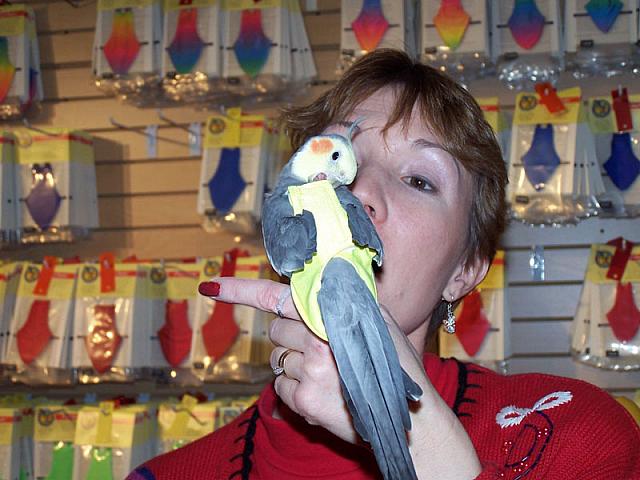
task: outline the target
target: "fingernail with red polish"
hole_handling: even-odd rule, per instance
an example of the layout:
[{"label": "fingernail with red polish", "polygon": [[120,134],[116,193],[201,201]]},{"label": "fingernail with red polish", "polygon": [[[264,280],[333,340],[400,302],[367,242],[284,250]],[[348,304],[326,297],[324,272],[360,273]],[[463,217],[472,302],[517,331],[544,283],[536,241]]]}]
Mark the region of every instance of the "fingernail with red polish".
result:
[{"label": "fingernail with red polish", "polygon": [[214,297],[219,295],[220,291],[220,284],[217,282],[203,282],[199,284],[198,289],[199,293],[204,296]]}]

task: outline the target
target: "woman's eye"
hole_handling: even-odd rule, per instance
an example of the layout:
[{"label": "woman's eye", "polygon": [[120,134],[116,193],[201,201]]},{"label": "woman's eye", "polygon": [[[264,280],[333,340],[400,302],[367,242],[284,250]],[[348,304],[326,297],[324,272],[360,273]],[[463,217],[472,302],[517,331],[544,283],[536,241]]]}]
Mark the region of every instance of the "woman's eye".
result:
[{"label": "woman's eye", "polygon": [[413,176],[405,177],[404,180],[408,185],[419,190],[426,191],[432,191],[434,188],[425,178]]}]

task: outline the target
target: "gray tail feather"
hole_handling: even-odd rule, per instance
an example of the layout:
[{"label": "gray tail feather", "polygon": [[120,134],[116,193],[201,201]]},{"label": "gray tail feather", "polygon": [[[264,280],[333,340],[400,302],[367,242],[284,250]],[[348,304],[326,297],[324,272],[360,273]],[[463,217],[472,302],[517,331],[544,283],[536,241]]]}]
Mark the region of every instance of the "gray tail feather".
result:
[{"label": "gray tail feather", "polygon": [[380,470],[386,480],[418,479],[408,448],[406,431],[411,427],[406,397],[413,399],[421,395],[420,387],[402,370],[394,345],[377,303],[365,284],[351,264],[340,258],[334,258],[325,266],[318,301],[329,340],[339,371],[345,399],[353,419],[356,429],[362,438],[370,442]]}]

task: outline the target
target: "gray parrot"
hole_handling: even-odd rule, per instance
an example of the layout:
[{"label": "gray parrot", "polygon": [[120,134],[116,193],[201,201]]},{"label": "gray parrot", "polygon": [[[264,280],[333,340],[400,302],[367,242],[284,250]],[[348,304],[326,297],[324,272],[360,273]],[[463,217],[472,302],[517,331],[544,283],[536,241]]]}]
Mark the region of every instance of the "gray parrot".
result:
[{"label": "gray parrot", "polygon": [[340,377],[343,395],[353,420],[354,427],[362,439],[370,443],[384,479],[417,479],[408,447],[406,432],[411,426],[407,399],[418,401],[423,391],[402,369],[393,342],[378,304],[372,261],[381,266],[383,259],[382,243],[362,204],[347,187],[356,177],[357,165],[351,141],[352,133],[358,122],[354,122],[346,137],[334,134],[314,136],[295,152],[281,173],[274,191],[265,199],[262,217],[262,228],[267,257],[278,274],[290,277],[291,292],[296,307],[306,325],[318,336],[328,342],[335,359]]}]

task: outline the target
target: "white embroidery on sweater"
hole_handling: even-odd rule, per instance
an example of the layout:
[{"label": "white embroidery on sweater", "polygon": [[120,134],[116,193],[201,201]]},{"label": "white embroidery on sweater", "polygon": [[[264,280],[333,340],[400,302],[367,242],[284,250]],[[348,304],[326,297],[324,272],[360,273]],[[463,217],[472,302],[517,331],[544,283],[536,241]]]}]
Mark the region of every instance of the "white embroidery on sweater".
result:
[{"label": "white embroidery on sweater", "polygon": [[545,396],[536,402],[532,408],[520,408],[513,405],[508,406],[501,409],[496,416],[496,421],[501,428],[511,427],[509,426],[519,425],[526,416],[536,411],[540,411],[550,409],[569,402],[572,398],[572,393],[567,391],[558,391]]}]

